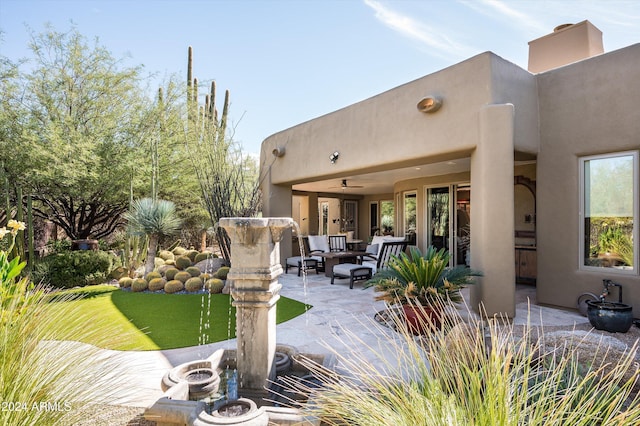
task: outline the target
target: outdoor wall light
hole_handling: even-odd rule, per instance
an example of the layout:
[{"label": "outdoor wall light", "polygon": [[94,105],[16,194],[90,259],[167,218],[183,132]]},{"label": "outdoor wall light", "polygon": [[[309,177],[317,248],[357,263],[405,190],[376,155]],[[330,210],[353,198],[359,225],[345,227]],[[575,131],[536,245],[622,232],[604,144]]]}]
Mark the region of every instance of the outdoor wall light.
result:
[{"label": "outdoor wall light", "polygon": [[281,157],[285,155],[285,147],[283,146],[279,147],[277,147],[272,150],[272,154],[276,157]]},{"label": "outdoor wall light", "polygon": [[329,157],[330,160],[333,165],[338,159],[340,155],[338,151],[334,151]]},{"label": "outdoor wall light", "polygon": [[417,108],[420,112],[427,113],[431,113],[435,112],[441,108],[442,104],[442,99],[438,97],[434,96],[427,96],[419,101],[417,104]]}]

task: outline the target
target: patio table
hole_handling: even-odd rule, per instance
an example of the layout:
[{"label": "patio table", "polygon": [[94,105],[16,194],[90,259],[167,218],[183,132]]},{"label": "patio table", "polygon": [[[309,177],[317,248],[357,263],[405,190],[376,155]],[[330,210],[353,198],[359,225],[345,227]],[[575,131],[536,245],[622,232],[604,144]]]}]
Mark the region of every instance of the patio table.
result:
[{"label": "patio table", "polygon": [[333,277],[333,267],[340,263],[358,263],[359,258],[360,258],[368,253],[364,251],[343,251],[339,252],[329,252],[316,254],[324,258],[325,268],[325,276],[330,278]]}]

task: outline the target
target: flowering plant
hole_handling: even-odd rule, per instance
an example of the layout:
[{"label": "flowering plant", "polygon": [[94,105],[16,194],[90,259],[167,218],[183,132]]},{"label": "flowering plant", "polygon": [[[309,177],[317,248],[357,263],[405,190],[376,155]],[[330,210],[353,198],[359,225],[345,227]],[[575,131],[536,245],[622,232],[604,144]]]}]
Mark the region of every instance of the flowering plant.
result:
[{"label": "flowering plant", "polygon": [[9,262],[9,254],[13,249],[15,245],[15,241],[18,231],[25,230],[25,223],[14,220],[9,220],[7,227],[0,228],[0,240],[4,238],[7,234],[11,235],[11,242],[9,248],[6,250],[0,250],[0,282],[2,285],[6,285],[16,277],[22,270],[26,264],[26,262],[20,262],[20,257],[16,256]]},{"label": "flowering plant", "polygon": [[21,279],[17,283],[15,279],[21,272],[26,265],[26,262],[21,262],[19,255],[10,260],[9,253],[13,250],[18,232],[25,229],[25,223],[14,220],[9,220],[7,227],[0,228],[0,241],[8,234],[12,237],[8,250],[0,250],[0,307],[2,311],[0,314],[0,324],[9,318],[5,318],[5,312],[15,298],[22,298],[29,286],[29,281],[26,279]]}]

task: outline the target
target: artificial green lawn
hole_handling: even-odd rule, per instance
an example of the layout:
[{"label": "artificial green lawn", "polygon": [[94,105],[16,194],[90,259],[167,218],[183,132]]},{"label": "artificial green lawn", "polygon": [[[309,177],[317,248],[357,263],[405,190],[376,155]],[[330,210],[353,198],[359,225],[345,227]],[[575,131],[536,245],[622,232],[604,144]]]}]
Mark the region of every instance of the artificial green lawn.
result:
[{"label": "artificial green lawn", "polygon": [[[62,302],[54,300],[50,303],[52,309],[61,309],[70,310],[69,304],[92,317],[86,327],[108,327],[126,338],[126,342],[121,342],[107,349],[126,350],[156,350],[195,346],[201,343],[212,343],[235,337],[235,308],[231,306],[229,295],[141,293],[120,290],[112,286],[103,285],[86,287],[73,291],[82,294],[82,299]],[[276,322],[281,323],[300,315],[312,306],[284,297],[279,298],[276,313]],[[201,334],[201,321],[204,317],[206,325],[206,315],[202,316],[203,306],[205,312],[209,312],[208,329],[204,326]],[[104,346],[96,342],[84,341],[88,343]]]}]

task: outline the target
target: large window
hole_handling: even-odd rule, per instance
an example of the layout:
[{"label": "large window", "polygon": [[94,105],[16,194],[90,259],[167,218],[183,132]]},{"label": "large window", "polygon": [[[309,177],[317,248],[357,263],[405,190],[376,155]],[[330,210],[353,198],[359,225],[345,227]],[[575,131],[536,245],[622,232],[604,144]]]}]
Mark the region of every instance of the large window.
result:
[{"label": "large window", "polygon": [[638,273],[638,221],[639,217],[638,182],[638,152],[627,152],[615,154],[585,157],[580,160],[581,188],[581,213],[580,268],[598,270],[602,268],[625,273]]},{"label": "large window", "polygon": [[417,223],[417,193],[414,191],[404,193],[404,211],[403,220],[405,237],[410,245],[416,245]]}]

